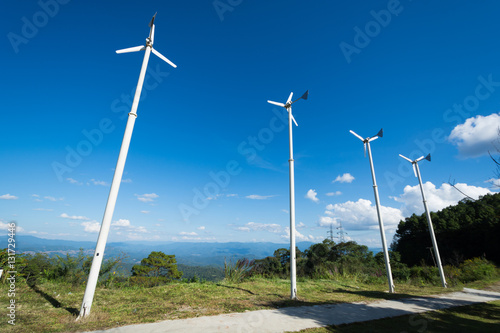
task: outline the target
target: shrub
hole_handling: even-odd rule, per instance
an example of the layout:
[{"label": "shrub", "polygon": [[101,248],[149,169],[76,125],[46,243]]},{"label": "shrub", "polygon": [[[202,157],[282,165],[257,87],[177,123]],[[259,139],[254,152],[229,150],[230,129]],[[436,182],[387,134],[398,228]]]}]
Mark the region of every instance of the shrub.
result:
[{"label": "shrub", "polygon": [[224,282],[235,283],[241,282],[244,278],[248,276],[251,269],[254,264],[253,260],[251,261],[245,258],[238,260],[234,265],[232,261],[227,262],[225,259],[224,266],[224,271],[225,275]]},{"label": "shrub", "polygon": [[397,268],[392,271],[393,275],[393,278],[400,281],[405,282],[409,280],[411,275],[411,270],[404,264]]},{"label": "shrub", "polygon": [[470,282],[486,278],[490,278],[496,274],[496,269],[494,265],[489,262],[485,259],[479,258],[473,258],[465,261],[459,266],[460,272],[458,278],[462,283]]},{"label": "shrub", "polygon": [[428,283],[435,285],[438,285],[440,282],[440,278],[439,271],[437,267],[425,266],[415,266],[410,268],[410,278],[415,282],[422,285]]}]

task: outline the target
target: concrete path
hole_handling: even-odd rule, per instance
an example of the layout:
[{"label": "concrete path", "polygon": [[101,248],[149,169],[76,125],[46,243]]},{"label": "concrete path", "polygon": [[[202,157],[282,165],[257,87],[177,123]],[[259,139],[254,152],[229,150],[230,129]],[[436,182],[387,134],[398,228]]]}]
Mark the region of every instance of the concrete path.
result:
[{"label": "concrete path", "polygon": [[[188,333],[197,332],[209,333],[214,332],[256,332],[263,333],[297,331],[305,329],[367,321],[383,318],[412,314],[478,303],[500,300],[500,293],[464,288],[463,292],[456,292],[439,295],[418,297],[395,300],[384,300],[367,303],[365,302],[283,308],[279,309],[252,311],[186,319],[170,320],[148,324],[141,324],[125,326],[102,331],[96,331],[93,333],[137,333],[184,332]],[[409,326],[419,325],[419,320],[410,320]]]}]

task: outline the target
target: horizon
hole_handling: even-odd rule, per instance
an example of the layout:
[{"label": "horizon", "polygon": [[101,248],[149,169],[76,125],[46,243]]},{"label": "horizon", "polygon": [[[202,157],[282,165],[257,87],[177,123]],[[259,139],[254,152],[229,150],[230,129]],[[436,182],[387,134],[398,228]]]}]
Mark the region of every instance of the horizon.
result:
[{"label": "horizon", "polygon": [[4,19],[0,21],[4,50],[0,56],[5,78],[5,119],[0,126],[4,145],[1,151],[0,232],[7,234],[7,224],[16,221],[18,234],[52,239],[96,242],[142,60],[143,53],[115,54],[115,50],[141,45],[149,33],[148,24],[156,11],[154,48],[178,66],[175,70],[152,54],[149,64],[108,241],[235,242],[289,244],[288,122],[285,109],[268,104],[267,100],[284,102],[292,91],[295,99],[309,89],[309,97],[294,104],[293,113],[298,125],[293,127],[295,169],[296,241],[322,242],[332,225],[336,234],[341,223],[347,239],[372,248],[382,248],[368,159],[364,157],[362,144],[349,130],[368,138],[384,128],[384,136],[371,144],[388,247],[401,220],[424,211],[419,185],[410,165],[397,154],[414,159],[430,153],[433,160],[419,162],[429,209],[434,212],[459,202],[467,195],[474,198],[498,192],[499,172],[489,155],[498,156],[500,119],[500,47],[495,44],[500,4],[492,1],[477,3],[398,1],[299,4],[280,1],[181,3],[66,2],[2,3]]}]

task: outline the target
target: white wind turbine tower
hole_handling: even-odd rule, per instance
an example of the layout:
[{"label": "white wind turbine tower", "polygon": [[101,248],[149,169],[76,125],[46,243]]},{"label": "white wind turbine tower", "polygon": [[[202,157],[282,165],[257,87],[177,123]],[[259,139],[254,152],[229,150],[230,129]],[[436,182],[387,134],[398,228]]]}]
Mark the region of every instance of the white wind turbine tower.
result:
[{"label": "white wind turbine tower", "polygon": [[292,104],[301,99],[307,100],[308,96],[308,90],[300,97],[292,102],[293,91],[290,95],[286,103],[280,103],[268,100],[268,103],[282,107],[286,109],[288,113],[289,131],[289,146],[290,154],[289,165],[290,195],[290,265],[291,287],[291,300],[297,300],[296,275],[296,256],[295,233],[296,233],[295,226],[295,199],[294,176],[293,142],[292,135],[292,120],[297,127],[298,125],[292,114]]},{"label": "white wind turbine tower", "polygon": [[376,180],[371,151],[370,142],[379,138],[379,137],[383,137],[383,129],[381,129],[375,136],[369,137],[365,139],[351,130],[350,131],[353,135],[360,139],[364,144],[365,154],[365,158],[367,149],[369,158],[374,192],[377,212],[382,243],[387,276],[389,287],[389,292],[394,294],[394,286],[388,251],[387,247],[385,234],[383,220],[381,214],[379,198],[378,189],[376,182]]},{"label": "white wind turbine tower", "polygon": [[155,27],[154,22],[156,13],[149,23],[150,33],[146,41],[146,45],[133,47],[116,51],[116,53],[122,53],[135,52],[145,50],[145,53],[133,102],[129,115],[114,175],[103,218],[97,243],[92,263],[80,312],[78,318],[85,317],[89,315],[102,262],[111,222],[123,173],[126,159],[137,114],[137,110],[148,63],[151,51],[160,58],[175,68],[177,66],[153,48]]},{"label": "white wind turbine tower", "polygon": [[412,161],[412,160],[400,154],[398,155],[411,163],[412,163],[414,174],[418,178],[422,196],[427,219],[429,227],[429,230],[434,250],[442,284],[443,287],[446,288],[447,284],[442,266],[439,252],[437,243],[429,210],[427,204],[424,192],[423,186],[419,169],[418,162],[424,159],[431,161],[431,156],[429,153],[426,157],[422,156]]}]

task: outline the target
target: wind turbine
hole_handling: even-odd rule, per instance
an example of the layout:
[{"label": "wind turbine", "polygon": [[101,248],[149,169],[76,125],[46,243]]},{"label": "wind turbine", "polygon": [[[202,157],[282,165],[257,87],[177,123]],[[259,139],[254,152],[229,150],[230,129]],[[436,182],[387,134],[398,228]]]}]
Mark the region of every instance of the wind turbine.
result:
[{"label": "wind turbine", "polygon": [[365,155],[366,158],[366,150],[368,153],[371,171],[372,176],[374,193],[377,212],[382,243],[387,276],[389,287],[389,292],[394,294],[394,286],[391,269],[386,240],[383,221],[381,214],[379,198],[378,189],[376,182],[375,171],[374,172],[373,162],[370,145],[370,141],[371,142],[383,136],[383,128],[375,135],[365,139],[350,129],[350,133],[351,133],[362,141],[364,145]]},{"label": "wind turbine", "polygon": [[442,285],[446,289],[447,285],[441,261],[437,243],[429,210],[427,204],[425,196],[422,182],[420,172],[418,165],[418,162],[424,159],[431,161],[431,156],[429,153],[426,157],[422,156],[414,160],[412,160],[400,154],[398,155],[411,163],[412,163],[414,174],[418,178],[422,196],[427,219],[429,226],[429,230],[433,246],[435,252],[436,260],[440,274]]},{"label": "wind turbine", "polygon": [[177,66],[153,48],[155,27],[154,22],[156,13],[149,23],[150,31],[149,35],[144,46],[138,46],[115,51],[121,53],[135,52],[145,50],[144,57],[134,98],[127,122],[125,131],[108,198],[95,251],[80,312],[77,319],[88,316],[89,315],[102,262],[111,222],[124,169],[126,159],[137,114],[137,110],[148,63],[151,51],[160,58],[175,68]]},{"label": "wind turbine", "polygon": [[309,92],[307,90],[301,97],[293,101],[292,102],[293,92],[290,94],[286,103],[280,103],[268,100],[268,103],[282,107],[286,109],[288,113],[289,131],[289,147],[290,155],[289,162],[290,204],[290,265],[291,287],[291,300],[297,300],[296,275],[296,257],[295,234],[295,199],[294,176],[293,142],[292,135],[292,120],[297,127],[298,125],[292,114],[292,104],[301,99],[307,100]]}]

